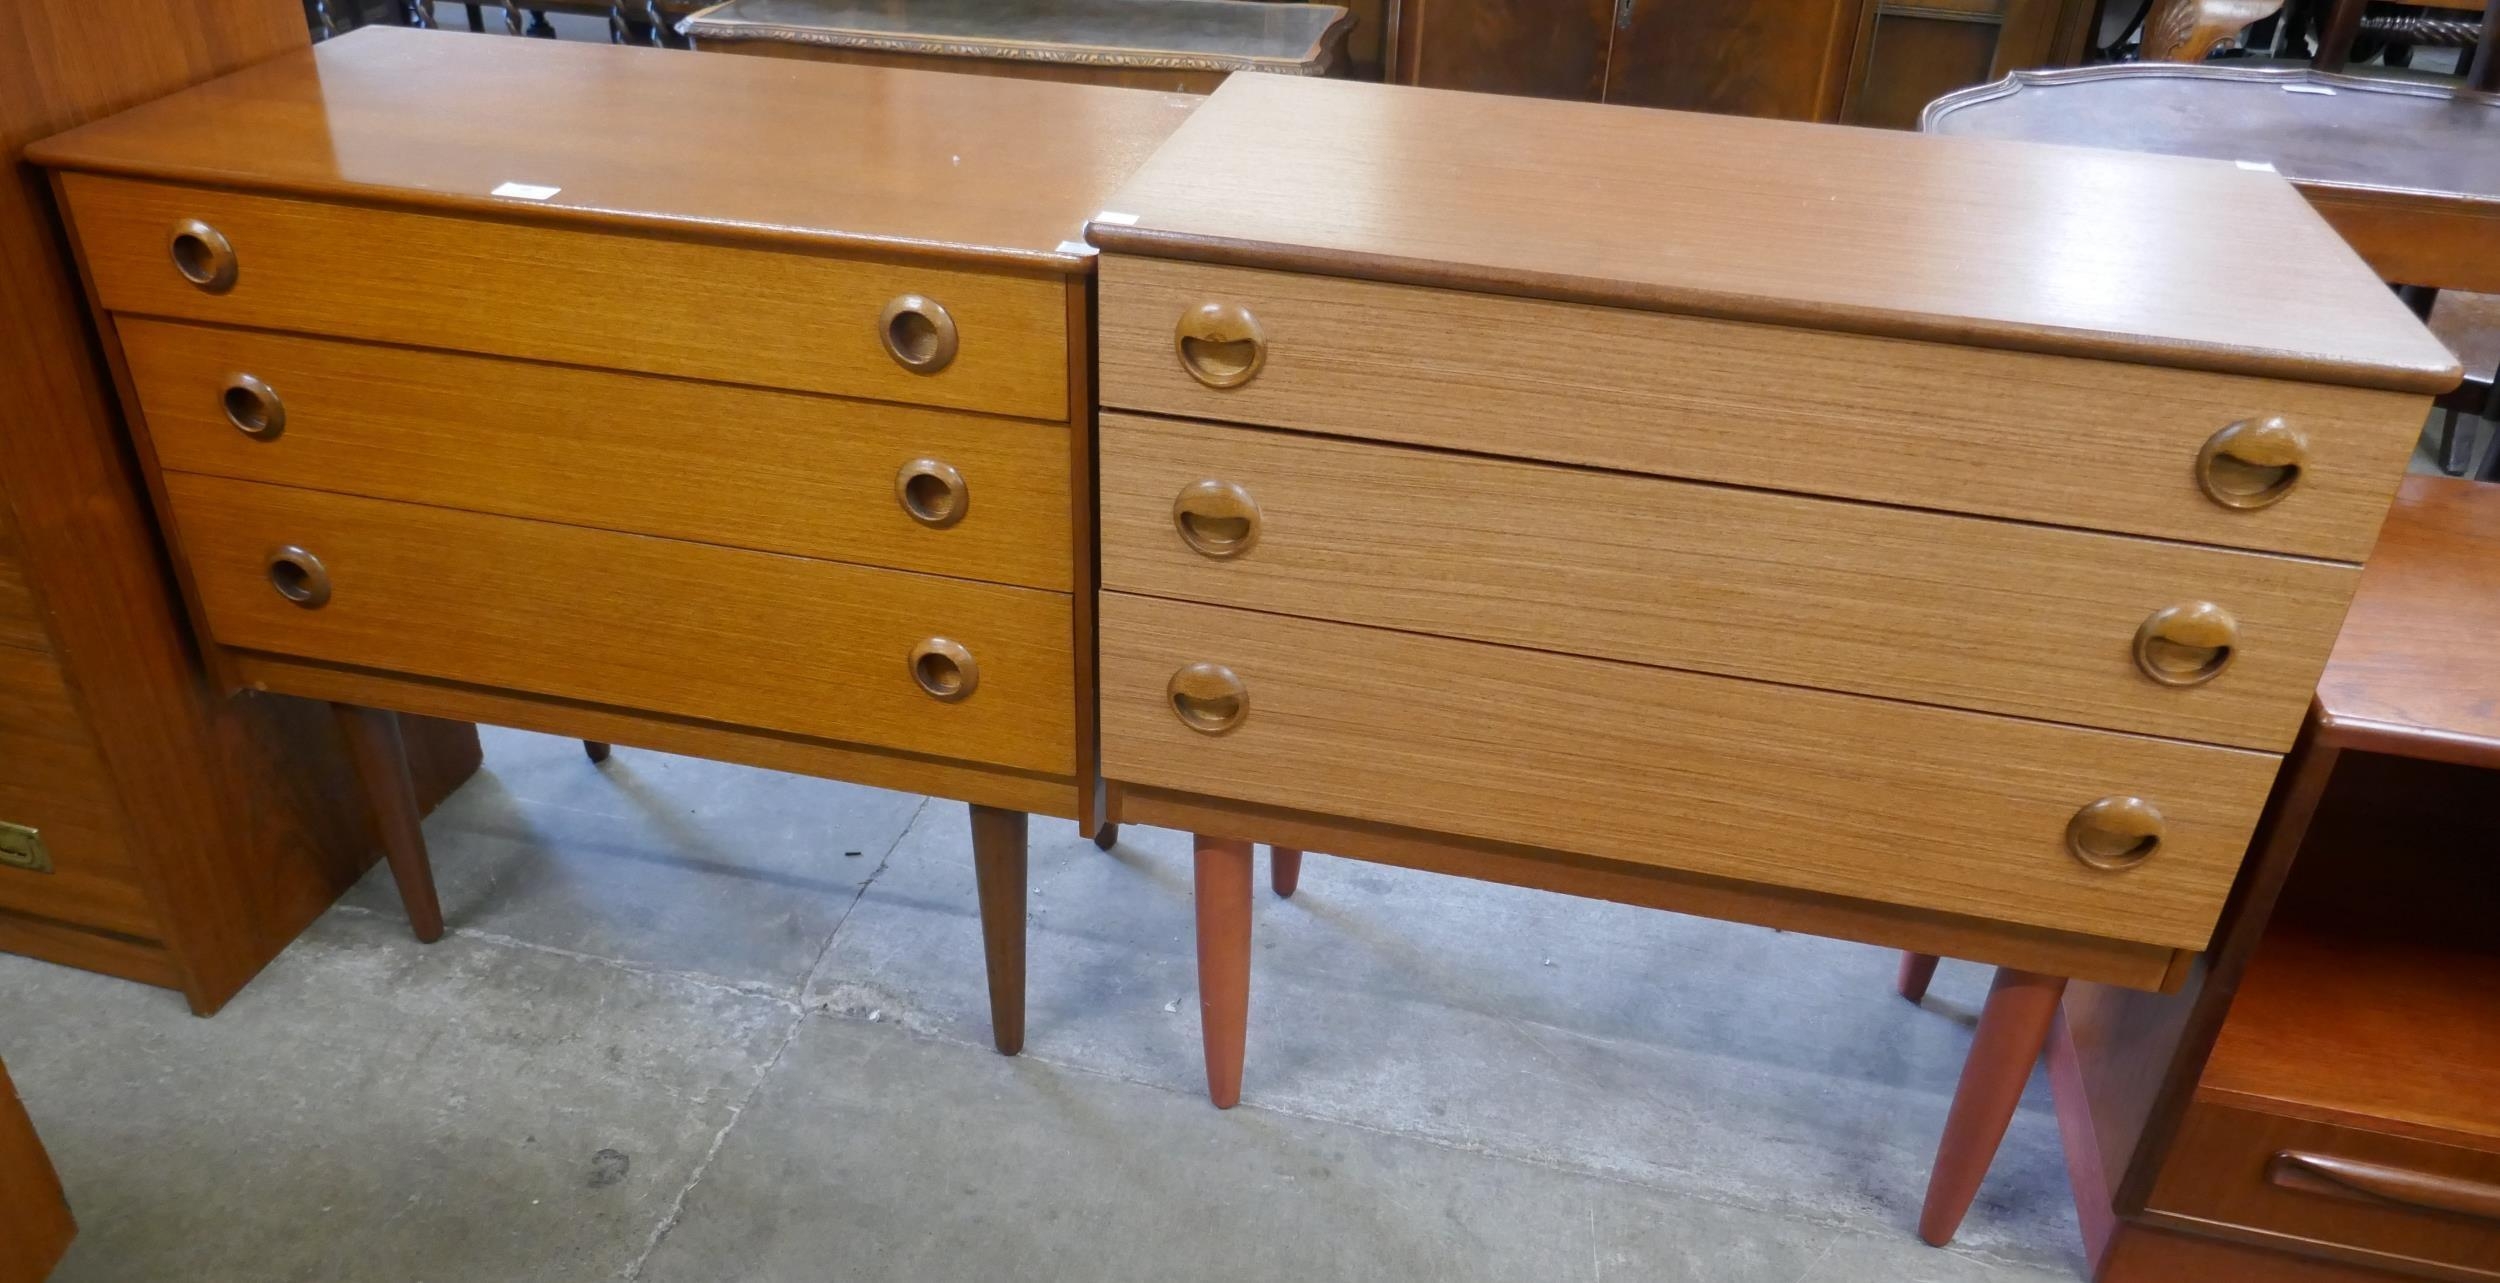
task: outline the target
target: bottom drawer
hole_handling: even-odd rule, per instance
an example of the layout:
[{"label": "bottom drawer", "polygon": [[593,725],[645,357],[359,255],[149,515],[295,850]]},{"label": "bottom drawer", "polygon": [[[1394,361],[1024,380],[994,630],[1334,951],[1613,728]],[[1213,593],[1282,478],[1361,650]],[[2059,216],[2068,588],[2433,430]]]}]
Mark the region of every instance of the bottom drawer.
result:
[{"label": "bottom drawer", "polygon": [[[2276,756],[1732,679],[1106,592],[1099,621],[1102,760],[1107,779],[1361,820],[1536,846],[2141,943],[2203,948],[2277,767]],[[2069,824],[2086,805],[2114,796],[2147,799],[2161,814],[2159,843],[2132,863],[2088,864],[2069,850]]]},{"label": "bottom drawer", "polygon": [[2198,1101],[2190,1108],[2147,1204],[2152,1210],[2432,1265],[2468,1277],[2500,1278],[2500,1149],[2475,1149]]},{"label": "bottom drawer", "polygon": [[[217,644],[1060,775],[1074,773],[1072,622],[1068,595],[534,521],[171,472],[164,478],[182,554]],[[275,551],[300,550],[275,569]],[[304,602],[281,595],[280,577]]]}]

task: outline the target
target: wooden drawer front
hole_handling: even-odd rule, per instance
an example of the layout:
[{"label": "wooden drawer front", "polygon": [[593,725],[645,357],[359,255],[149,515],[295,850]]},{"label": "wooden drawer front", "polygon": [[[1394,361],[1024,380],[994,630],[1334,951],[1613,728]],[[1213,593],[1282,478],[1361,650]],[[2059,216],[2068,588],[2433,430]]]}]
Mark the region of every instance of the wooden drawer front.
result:
[{"label": "wooden drawer front", "polygon": [[50,640],[31,586],[29,574],[5,513],[0,511],[0,644],[49,650]]},{"label": "wooden drawer front", "polygon": [[[2359,572],[2345,565],[1314,437],[1106,414],[1101,427],[1102,571],[1107,588],[1541,649],[1709,671],[2278,751],[2290,746]],[[2134,636],[2155,612],[2204,601],[2222,604],[2236,619],[2239,640],[2220,675],[2198,686],[2161,685],[2135,666]],[[1178,528],[1175,503],[1208,480],[1239,487],[1257,507],[1257,534],[1244,551],[1198,552]]]},{"label": "wooden drawer front", "polygon": [[[1065,426],[444,353],[126,318],[117,323],[160,464],[168,468],[1067,591],[1072,584],[1069,433]],[[961,515],[944,521],[943,496],[916,520],[898,493],[898,473],[924,459],[961,480]],[[263,395],[284,409],[275,435],[247,436],[227,414],[224,397],[238,374],[259,380],[266,393],[240,392],[246,421],[264,423]]]},{"label": "wooden drawer front", "polygon": [[2500,1149],[2475,1149],[2199,1101],[2192,1105],[2147,1203],[2153,1210],[2392,1257],[2480,1277],[2500,1278]]},{"label": "wooden drawer front", "polygon": [[[1057,774],[1074,772],[1070,597],[1060,594],[171,472],[165,478],[179,540],[215,641],[223,645]],[[946,703],[923,691],[910,670],[914,646],[937,637],[969,649],[979,677],[968,697]],[[332,585],[328,604],[309,609],[282,598],[270,583],[269,552],[293,544],[319,558]]]},{"label": "wooden drawer front", "polygon": [[0,908],[141,937],[156,936],[155,920],[126,840],[115,793],[89,733],[53,656],[34,651],[0,646],[0,820],[37,829],[53,869],[46,874],[0,864]]},{"label": "wooden drawer front", "polygon": [[[1102,771],[1110,779],[1413,828],[1518,843],[2170,947],[2203,947],[2277,765],[2274,756],[1194,604],[1104,593],[1100,627]],[[2064,847],[2070,817],[2097,798],[2131,794],[2154,800],[2168,823],[2160,850],[2117,873],[2081,864]],[[1168,688],[1180,668],[1201,662],[1227,666],[1246,690],[1248,712],[1231,731],[1203,734],[1179,720]]]},{"label": "wooden drawer front", "polygon": [[[1049,275],[1018,276],[363,208],[70,174],[63,177],[84,259],[104,305],[110,310],[328,334],[1063,420],[1067,415],[1067,283]],[[951,364],[927,376],[905,369],[885,350],[880,319],[889,301],[908,293],[926,295],[952,315],[960,347]],[[231,289],[210,294],[177,274],[169,250],[171,234],[182,219],[202,220],[231,243],[237,269]]]},{"label": "wooden drawer front", "polygon": [[[1560,303],[1112,255],[1101,262],[1099,361],[1105,406],[1284,427],[2358,561],[2365,559],[2428,405],[2419,396],[1837,334]],[[2297,426],[2310,444],[2302,481],[2271,507],[2233,510],[2208,499],[2194,477],[2199,449],[2227,424],[2278,415]],[[1246,306],[1265,338],[1264,363],[1246,383],[1223,390],[1198,383],[1175,356],[1175,323],[1208,301]]]}]

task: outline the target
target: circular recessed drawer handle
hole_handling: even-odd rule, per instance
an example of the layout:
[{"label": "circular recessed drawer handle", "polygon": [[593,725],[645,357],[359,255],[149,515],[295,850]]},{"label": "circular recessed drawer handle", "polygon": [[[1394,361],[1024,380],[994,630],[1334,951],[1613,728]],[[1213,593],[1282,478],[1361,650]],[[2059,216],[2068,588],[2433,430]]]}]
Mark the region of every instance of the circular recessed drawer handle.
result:
[{"label": "circular recessed drawer handle", "polygon": [[2310,457],[2307,436],[2280,416],[2234,422],[2215,433],[2200,450],[2196,463],[2197,483],[2212,500],[2226,507],[2247,510],[2266,507],[2282,499],[2298,485]]},{"label": "circular recessed drawer handle", "polygon": [[929,375],[945,369],[956,357],[959,341],[956,325],[946,307],[916,292],[895,297],[884,308],[879,321],[879,335],[889,355],[900,365],[915,373]]},{"label": "circular recessed drawer handle", "polygon": [[1185,726],[1204,734],[1219,735],[1237,728],[1246,717],[1249,703],[1245,685],[1227,666],[1199,661],[1177,669],[1167,686],[1167,694],[1172,711]]},{"label": "circular recessed drawer handle", "polygon": [[176,223],[169,237],[169,252],[173,265],[184,278],[205,292],[221,295],[232,288],[238,276],[237,258],[231,244],[223,234],[202,220],[186,218]]},{"label": "circular recessed drawer handle", "polygon": [[2236,654],[2238,622],[2227,610],[2212,602],[2198,601],[2167,606],[2147,617],[2134,636],[2133,655],[2141,672],[2155,682],[2170,686],[2192,686],[2211,681],[2228,669]]},{"label": "circular recessed drawer handle", "polygon": [[1249,382],[1262,369],[1267,351],[1261,326],[1249,309],[1234,303],[1206,302],[1183,313],[1175,326],[1175,348],[1182,367],[1203,385],[1227,390]]},{"label": "circular recessed drawer handle", "polygon": [[961,472],[950,464],[932,458],[918,458],[905,463],[896,476],[896,495],[901,506],[914,520],[932,528],[943,529],[961,521],[968,506],[968,490]]},{"label": "circular recessed drawer handle", "polygon": [[2158,851],[2164,832],[2164,820],[2158,809],[2140,797],[2115,795],[2099,799],[2078,810],[2067,827],[2066,838],[2069,851],[2081,862],[2099,869],[2122,870],[2139,864]]},{"label": "circular recessed drawer handle", "polygon": [[325,606],[331,598],[331,580],[326,568],[317,556],[298,545],[284,545],[269,551],[266,560],[266,573],[271,586],[283,598],[308,610]]},{"label": "circular recessed drawer handle", "polygon": [[1260,537],[1261,510],[1246,489],[1236,483],[1204,478],[1185,487],[1176,498],[1172,510],[1174,524],[1181,538],[1190,548],[1207,557],[1226,558],[1237,556],[1250,549]]},{"label": "circular recessed drawer handle", "polygon": [[913,680],[930,696],[943,702],[958,702],[970,696],[979,685],[979,668],[970,651],[958,642],[942,637],[931,637],[915,645],[910,653],[908,665]]},{"label": "circular recessed drawer handle", "polygon": [[235,373],[227,379],[221,394],[222,407],[228,420],[245,435],[263,441],[277,439],[285,429],[286,411],[283,401],[267,382],[249,373]]}]

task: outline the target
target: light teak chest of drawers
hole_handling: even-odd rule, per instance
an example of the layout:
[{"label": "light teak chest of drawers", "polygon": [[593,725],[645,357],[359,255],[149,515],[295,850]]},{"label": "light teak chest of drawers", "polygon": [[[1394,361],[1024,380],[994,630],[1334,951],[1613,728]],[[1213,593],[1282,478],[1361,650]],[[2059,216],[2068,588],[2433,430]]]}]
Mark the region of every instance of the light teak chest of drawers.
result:
[{"label": "light teak chest of drawers", "polygon": [[828,66],[784,67],[650,52],[377,30],[357,33],[48,141],[31,154],[53,170],[212,670],[230,682],[339,704],[421,937],[441,931],[390,711],[442,714],[814,773],[970,801],[999,1047],[1021,1042],[1025,812],[1093,818],[1090,268],[1081,222],[1193,103],[1160,94]]},{"label": "light teak chest of drawers", "polygon": [[[2206,944],[2425,412],[2456,365],[2280,179],[2231,165],[1331,83],[1235,78],[1163,147],[1091,228],[1101,263],[1101,751],[1115,818],[1194,829],[1209,1089],[1222,1106],[1239,1098],[1248,979],[1249,841],[1275,843],[1285,894],[1306,848],[1994,962],[2000,973],[1941,1147],[1923,1230],[1950,1238],[2004,1129],[2067,976],[2158,989]],[[2229,263],[2244,244],[2293,246],[2297,279],[2254,278]]]}]

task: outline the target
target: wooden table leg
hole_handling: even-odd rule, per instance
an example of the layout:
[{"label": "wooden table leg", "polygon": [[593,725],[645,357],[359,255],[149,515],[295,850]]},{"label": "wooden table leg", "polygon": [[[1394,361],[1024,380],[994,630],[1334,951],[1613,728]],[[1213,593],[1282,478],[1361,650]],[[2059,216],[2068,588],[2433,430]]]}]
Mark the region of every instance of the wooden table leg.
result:
[{"label": "wooden table leg", "polygon": [[1297,889],[1303,854],[1301,850],[1270,846],[1272,889],[1279,898],[1290,898]]},{"label": "wooden table leg", "polygon": [[1195,887],[1198,966],[1205,1065],[1210,1098],[1218,1108],[1231,1108],[1239,1102],[1244,1062],[1251,958],[1252,849],[1249,842],[1200,834],[1195,837]]},{"label": "wooden table leg", "polygon": [[1939,962],[1938,956],[1904,951],[1902,955],[1896,987],[1903,998],[1915,1004],[1922,1002]]},{"label": "wooden table leg", "polygon": [[1016,1055],[1024,1041],[1027,922],[1027,813],[975,804],[969,809],[995,1048],[1003,1055]]},{"label": "wooden table leg", "polygon": [[1997,971],[1949,1111],[1931,1175],[1920,1223],[1920,1236],[1931,1245],[1942,1246],[1953,1238],[1988,1170],[2052,1027],[2067,979],[2001,967]]},{"label": "wooden table leg", "polygon": [[443,936],[444,924],[420,822],[420,813],[396,712],[344,704],[331,705],[346,744],[349,759],[366,798],[376,834],[405,905],[413,933],[420,942],[431,943]]}]

